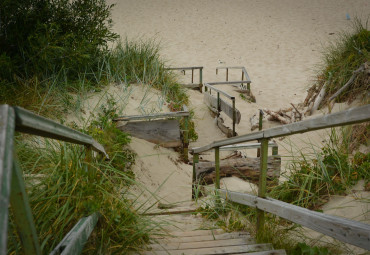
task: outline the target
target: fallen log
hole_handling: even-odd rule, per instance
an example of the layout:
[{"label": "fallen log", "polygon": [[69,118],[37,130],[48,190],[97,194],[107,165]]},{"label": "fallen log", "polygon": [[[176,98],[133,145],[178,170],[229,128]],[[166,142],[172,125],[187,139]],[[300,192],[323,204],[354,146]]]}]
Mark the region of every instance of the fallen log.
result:
[{"label": "fallen log", "polygon": [[326,94],[326,89],[328,85],[328,84],[330,84],[331,75],[327,81],[325,81],[325,82],[318,95],[317,95],[313,105],[308,114],[308,115],[312,115],[314,111],[316,111],[319,107]]},{"label": "fallen log", "polygon": [[[262,110],[267,113],[267,114],[271,116],[267,119],[270,120],[277,120],[283,124],[287,124],[291,123],[291,120],[289,120],[286,118],[282,116],[277,112],[272,111],[267,109]],[[285,113],[286,117],[287,117],[291,118],[289,117],[291,116],[287,116]]]},{"label": "fallen log", "polygon": [[217,125],[220,129],[228,138],[233,137],[233,133],[231,128],[230,128],[225,125],[224,126],[224,121],[222,117],[217,117]]},{"label": "fallen log", "polygon": [[[260,158],[239,158],[233,159],[220,160],[220,177],[229,177],[233,176],[238,177],[242,179],[249,180],[255,183],[258,182],[259,176],[260,162]],[[201,162],[196,164],[195,168],[196,170],[196,178],[202,182],[206,184],[210,184],[214,183],[215,177],[215,162]],[[279,178],[280,174],[281,164],[281,158],[278,156],[269,156],[267,164],[267,177],[269,181]]]}]

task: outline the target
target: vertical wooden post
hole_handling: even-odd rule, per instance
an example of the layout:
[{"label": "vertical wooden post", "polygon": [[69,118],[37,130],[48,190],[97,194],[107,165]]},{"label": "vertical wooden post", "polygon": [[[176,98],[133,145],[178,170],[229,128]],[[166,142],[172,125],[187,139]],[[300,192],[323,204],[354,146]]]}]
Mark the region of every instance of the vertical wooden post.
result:
[{"label": "vertical wooden post", "polygon": [[219,208],[221,203],[218,191],[220,188],[220,162],[219,147],[217,147],[213,150],[215,150],[215,175],[216,173],[215,179],[216,199],[215,203],[216,207],[216,209]]},{"label": "vertical wooden post", "polygon": [[199,154],[197,153],[193,153],[193,166],[192,183],[192,199],[195,199],[197,197],[196,194],[196,188],[197,190],[196,181],[196,170],[195,166],[199,161]]},{"label": "vertical wooden post", "polygon": [[[260,108],[259,111],[259,130],[262,130],[262,124],[263,116],[263,112]],[[260,148],[258,148],[257,151],[257,157],[260,157]]]},{"label": "vertical wooden post", "polygon": [[251,90],[250,87],[250,83],[247,83],[247,89],[250,93]]},{"label": "vertical wooden post", "polygon": [[192,75],[191,82],[193,85],[194,81],[194,70],[192,67],[191,71],[192,69]]},{"label": "vertical wooden post", "polygon": [[[258,197],[265,198],[266,196],[267,171],[268,148],[268,139],[262,139],[261,142],[261,147],[260,168],[259,182],[258,193]],[[263,234],[264,228],[264,222],[265,218],[264,211],[257,209],[257,241],[260,242]]]},{"label": "vertical wooden post", "polygon": [[27,194],[25,188],[22,172],[16,160],[13,160],[13,167],[11,185],[11,193],[10,198],[11,206],[13,211],[14,221],[18,231],[23,247],[24,254],[37,255],[42,253],[40,248],[36,230],[33,217],[29,203]]},{"label": "vertical wooden post", "polygon": [[184,118],[184,124],[183,141],[183,157],[185,162],[187,163],[188,161],[188,154],[189,136],[189,117],[187,116],[185,117]]},{"label": "vertical wooden post", "polygon": [[235,101],[235,97],[233,97],[232,100],[233,113],[233,117],[232,128],[233,136],[236,136],[235,123],[236,125],[236,116]]},{"label": "vertical wooden post", "polygon": [[200,92],[202,92],[203,82],[203,69],[202,66],[199,70],[199,82]]},{"label": "vertical wooden post", "polygon": [[244,73],[242,69],[242,76],[241,80],[244,81]]},{"label": "vertical wooden post", "polygon": [[217,108],[218,114],[219,114],[221,110],[220,98],[220,94],[221,93],[217,92]]},{"label": "vertical wooden post", "polygon": [[228,73],[229,69],[227,68],[226,68],[226,81],[228,81]]}]

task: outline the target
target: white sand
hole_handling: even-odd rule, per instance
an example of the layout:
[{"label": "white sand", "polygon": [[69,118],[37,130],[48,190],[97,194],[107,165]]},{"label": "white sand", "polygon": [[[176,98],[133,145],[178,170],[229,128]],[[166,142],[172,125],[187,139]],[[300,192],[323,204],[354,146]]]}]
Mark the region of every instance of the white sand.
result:
[{"label": "white sand", "polygon": [[[162,42],[163,54],[171,66],[205,66],[203,78],[204,82],[221,81],[225,79],[225,71],[220,71],[219,75],[215,76],[215,66],[245,66],[252,80],[252,91],[256,97],[258,103],[250,104],[242,101],[232,89],[227,88],[230,93],[234,93],[237,99],[236,105],[242,114],[242,121],[237,127],[237,133],[242,134],[250,132],[249,118],[260,108],[276,109],[289,107],[289,103],[297,104],[305,99],[307,87],[313,84],[314,75],[320,62],[322,46],[333,40],[340,30],[350,28],[350,21],[346,20],[346,12],[352,18],[356,15],[365,18],[370,12],[370,2],[366,0],[334,0],[318,1],[291,0],[277,1],[235,0],[231,1],[221,0],[165,0],[161,1],[129,0],[118,0],[113,10],[114,30],[122,36],[130,39],[141,38],[154,38]],[[177,162],[177,155],[170,149],[156,148],[151,144],[139,139],[133,139],[131,146],[138,154],[138,160],[134,170],[139,180],[153,192],[161,185],[159,193],[168,202],[177,202],[190,199],[191,167]],[[225,137],[218,129],[204,104],[202,95],[195,91],[189,91],[191,106],[195,110],[196,129],[200,139],[189,146],[200,146]],[[294,136],[279,142],[281,155],[296,154],[305,147],[310,147],[309,140],[320,148],[320,143],[327,138],[327,130]],[[324,207],[325,212],[366,221],[362,207],[355,204],[350,208],[351,214],[346,213],[346,209],[339,210],[331,210],[331,206],[336,207],[337,203],[333,202]],[[228,188],[240,191],[249,191],[251,187],[243,188],[240,181],[232,178],[224,181]],[[137,100],[128,102],[126,114],[138,113]],[[236,71],[230,71],[230,80],[239,80],[241,75]],[[285,141],[291,141],[294,145],[293,150],[289,146],[284,150]],[[276,125],[270,122],[264,122],[264,129]],[[337,110],[346,108],[349,106],[339,105]],[[369,198],[369,192],[365,192],[361,195]],[[213,158],[211,151],[205,158]],[[189,74],[185,78],[189,83]],[[161,184],[169,177],[165,184]]]}]

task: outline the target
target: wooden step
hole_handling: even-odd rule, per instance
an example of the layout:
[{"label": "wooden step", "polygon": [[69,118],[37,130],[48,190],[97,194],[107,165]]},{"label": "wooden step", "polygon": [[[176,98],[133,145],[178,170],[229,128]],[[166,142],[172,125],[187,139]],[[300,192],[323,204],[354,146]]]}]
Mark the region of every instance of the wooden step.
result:
[{"label": "wooden step", "polygon": [[269,251],[254,252],[250,253],[236,253],[232,255],[286,255],[286,251],[284,250],[271,250]]},{"label": "wooden step", "polygon": [[237,238],[243,237],[244,238],[250,238],[250,234],[246,232],[235,232],[231,233],[227,233],[211,235],[195,236],[176,237],[161,239],[157,239],[159,242],[164,243],[179,242],[183,243],[190,242],[204,241],[221,240]]},{"label": "wooden step", "polygon": [[229,246],[242,245],[253,244],[254,240],[251,238],[233,238],[235,239],[217,240],[206,241],[186,242],[187,243],[179,242],[163,243],[150,245],[151,250],[175,250],[188,249],[203,248],[218,247]]},{"label": "wooden step", "polygon": [[176,237],[196,236],[213,235],[225,233],[225,231],[221,229],[214,229],[210,230],[202,230],[186,231],[182,231],[170,232],[169,235]]},{"label": "wooden step", "polygon": [[184,255],[182,254],[191,255],[195,255],[218,254],[235,254],[252,252],[272,250],[273,249],[271,244],[253,244],[251,245],[238,245],[218,247],[205,248],[185,249],[178,250],[162,251],[147,251],[142,254],[146,254],[167,255],[169,254],[178,255]]}]

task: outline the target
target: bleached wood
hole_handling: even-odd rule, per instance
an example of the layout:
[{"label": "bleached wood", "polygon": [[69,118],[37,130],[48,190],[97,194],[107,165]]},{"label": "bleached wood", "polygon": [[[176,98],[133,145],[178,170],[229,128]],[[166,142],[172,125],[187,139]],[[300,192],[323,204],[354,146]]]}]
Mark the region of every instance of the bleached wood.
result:
[{"label": "bleached wood", "polygon": [[186,117],[190,115],[191,114],[187,111],[179,111],[177,112],[160,113],[154,114],[140,115],[122,116],[116,118],[112,121],[125,121],[140,120],[144,120],[162,118],[169,118],[182,117]]},{"label": "bleached wood", "polygon": [[[251,149],[260,148],[261,146],[261,144],[259,143],[247,143],[245,144],[228,145],[226,146],[220,147],[221,152],[222,151],[233,150],[247,149]],[[269,142],[268,146],[271,147],[278,147],[278,145],[274,142]]]},{"label": "bleached wood", "polygon": [[[230,94],[227,93],[222,90],[216,88],[212,86],[213,85],[209,83],[205,83],[204,86],[211,90],[218,92],[223,95],[230,99],[236,98],[235,97],[230,95]],[[206,92],[205,94],[207,94]]]},{"label": "bleached wood", "polygon": [[[221,111],[223,111],[226,115],[232,119],[233,117],[233,109],[232,105],[228,103],[221,98],[220,99],[220,105]],[[213,108],[217,109],[217,98],[213,96],[208,93],[204,93],[204,99],[208,105],[212,108]],[[236,116],[235,124],[239,124],[241,119],[241,114],[239,110],[235,108]]]},{"label": "bleached wood", "polygon": [[329,81],[325,81],[325,82],[319,93],[316,98],[314,103],[311,109],[310,110],[309,115],[312,115],[314,111],[316,111],[319,107],[322,101],[326,94],[326,89],[329,83]]},{"label": "bleached wood", "polygon": [[223,190],[219,190],[222,197],[234,202],[254,207],[281,217],[329,236],[339,240],[365,249],[370,250],[370,225],[364,223],[322,213],[313,211],[287,203],[269,198],[265,199],[256,196]]},{"label": "bleached wood", "polygon": [[335,113],[322,116],[273,128],[261,131],[238,136],[213,142],[205,146],[193,148],[193,153],[198,153],[209,150],[213,148],[218,147],[252,141],[257,140],[264,138],[272,138],[290,135],[312,131],[327,128],[352,124],[370,121],[370,104],[362,106],[356,108],[352,108],[345,111]]},{"label": "bleached wood", "polygon": [[246,239],[251,239],[251,237],[249,233],[245,232],[234,232],[230,233],[214,234],[210,235],[192,236],[179,237],[167,238],[162,238],[156,239],[163,243],[180,242],[184,243],[188,242],[205,241],[218,240],[222,240],[242,237]]},{"label": "bleached wood", "polygon": [[182,143],[180,137],[180,129],[178,120],[156,120],[154,121],[145,121],[129,122],[125,125],[119,126],[118,129],[128,133],[135,137],[137,137],[162,146],[167,148],[172,147],[179,147]]},{"label": "bleached wood", "polygon": [[[219,247],[207,248],[187,249],[175,250],[171,250],[171,255],[181,255],[185,254],[189,255],[190,254],[194,255],[217,254],[230,254],[237,253],[250,252],[257,251],[272,250],[272,245],[270,244],[253,244],[249,245],[245,245],[229,246]],[[144,254],[149,254],[166,255],[170,254],[166,251],[146,251],[148,252],[144,252]]]},{"label": "bleached wood", "polygon": [[165,243],[155,244],[148,246],[153,250],[171,250],[188,249],[203,248],[220,247],[225,246],[244,245],[251,244],[255,243],[253,239],[251,238],[232,238],[234,239],[217,240],[205,241],[185,242],[187,243],[177,242]]}]

